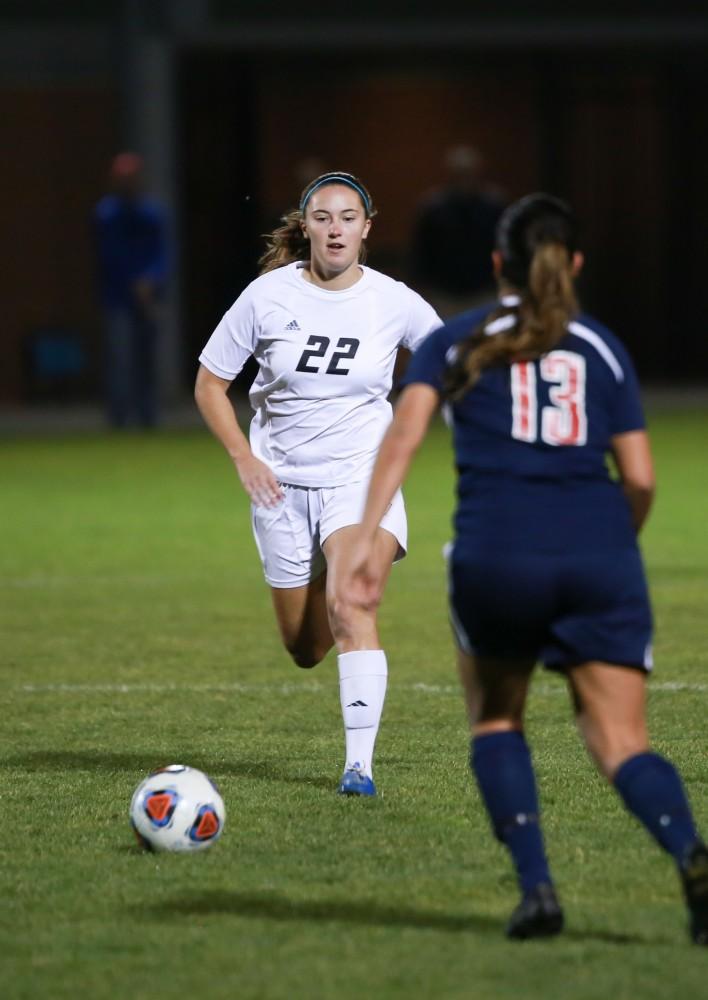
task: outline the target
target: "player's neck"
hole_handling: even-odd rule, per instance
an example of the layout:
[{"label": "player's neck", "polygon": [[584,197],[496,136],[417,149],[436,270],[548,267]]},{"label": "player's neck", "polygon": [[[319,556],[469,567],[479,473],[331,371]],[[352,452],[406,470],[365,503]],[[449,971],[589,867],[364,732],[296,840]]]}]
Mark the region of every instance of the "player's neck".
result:
[{"label": "player's neck", "polygon": [[332,272],[323,268],[320,264],[309,261],[302,269],[303,279],[328,291],[340,291],[350,288],[362,278],[363,272],[357,261],[341,272]]}]

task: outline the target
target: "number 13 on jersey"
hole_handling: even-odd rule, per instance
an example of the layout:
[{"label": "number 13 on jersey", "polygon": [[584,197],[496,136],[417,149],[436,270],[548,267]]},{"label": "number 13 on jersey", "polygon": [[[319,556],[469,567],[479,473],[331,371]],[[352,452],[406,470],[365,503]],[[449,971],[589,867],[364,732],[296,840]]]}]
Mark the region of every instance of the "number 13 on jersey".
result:
[{"label": "number 13 on jersey", "polygon": [[549,384],[549,405],[541,408],[539,422],[539,410],[537,400],[536,367],[533,362],[517,362],[511,365],[512,435],[515,439],[531,443],[539,438],[548,445],[583,446],[587,440],[587,420],[585,402],[586,366],[585,357],[573,352],[558,350],[541,357],[538,367],[540,378]]}]

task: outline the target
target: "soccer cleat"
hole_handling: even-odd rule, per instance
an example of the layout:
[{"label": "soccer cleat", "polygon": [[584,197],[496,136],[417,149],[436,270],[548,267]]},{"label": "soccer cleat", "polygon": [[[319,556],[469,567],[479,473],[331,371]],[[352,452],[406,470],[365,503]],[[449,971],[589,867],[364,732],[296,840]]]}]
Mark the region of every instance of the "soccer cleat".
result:
[{"label": "soccer cleat", "polygon": [[512,914],[506,930],[507,937],[520,940],[539,937],[549,937],[557,934],[562,930],[564,921],[563,913],[551,883],[539,883],[535,888],[525,895]]},{"label": "soccer cleat", "polygon": [[343,795],[376,796],[376,788],[372,778],[367,775],[357,762],[352,767],[345,769],[342,779],[338,788],[338,793]]},{"label": "soccer cleat", "polygon": [[681,866],[681,874],[686,901],[690,912],[690,934],[693,941],[698,945],[708,946],[708,847],[698,841],[690,850]]}]

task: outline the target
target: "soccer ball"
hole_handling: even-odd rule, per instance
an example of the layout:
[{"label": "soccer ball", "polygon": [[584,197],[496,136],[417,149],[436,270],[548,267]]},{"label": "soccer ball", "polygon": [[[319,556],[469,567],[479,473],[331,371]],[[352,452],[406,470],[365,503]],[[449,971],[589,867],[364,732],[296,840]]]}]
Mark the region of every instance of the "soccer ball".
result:
[{"label": "soccer ball", "polygon": [[197,769],[179,764],[172,764],[152,773],[138,785],[133,795],[130,807],[130,821],[140,844],[148,850],[186,852],[203,850],[213,844],[221,835],[225,820],[225,807],[217,788],[207,775]]}]

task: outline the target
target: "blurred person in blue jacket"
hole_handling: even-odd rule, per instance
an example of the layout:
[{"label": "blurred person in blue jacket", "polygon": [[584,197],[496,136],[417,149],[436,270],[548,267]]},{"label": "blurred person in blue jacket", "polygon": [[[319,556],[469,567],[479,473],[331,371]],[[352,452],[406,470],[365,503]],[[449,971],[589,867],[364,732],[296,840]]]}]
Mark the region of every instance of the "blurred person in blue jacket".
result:
[{"label": "blurred person in blue jacket", "polygon": [[153,428],[158,418],[157,354],[159,306],[166,280],[168,267],[166,219],[163,207],[144,193],[144,162],[137,153],[123,151],[112,160],[109,175],[111,192],[100,199],[94,210],[94,225],[100,300],[104,321],[104,355],[107,414],[111,425],[119,429],[134,424]]}]

